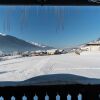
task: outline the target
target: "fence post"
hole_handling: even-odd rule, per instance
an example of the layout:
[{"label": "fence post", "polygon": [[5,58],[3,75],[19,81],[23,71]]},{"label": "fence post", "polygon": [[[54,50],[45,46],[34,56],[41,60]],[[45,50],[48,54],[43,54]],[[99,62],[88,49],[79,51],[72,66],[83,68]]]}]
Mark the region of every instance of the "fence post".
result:
[{"label": "fence post", "polygon": [[13,97],[12,95],[11,100],[16,100],[14,96]]},{"label": "fence post", "polygon": [[78,99],[78,100],[82,100],[82,96],[79,92]]},{"label": "fence post", "polygon": [[35,97],[34,95],[33,100],[38,100],[38,97],[35,93]]},{"label": "fence post", "polygon": [[60,95],[58,94],[57,93],[56,100],[60,100]]},{"label": "fence post", "polygon": [[27,100],[27,97],[24,95],[22,98],[22,100]]},{"label": "fence post", "polygon": [[67,100],[71,100],[71,95],[69,93],[67,96]]},{"label": "fence post", "polygon": [[3,96],[0,96],[0,100],[4,100]]},{"label": "fence post", "polygon": [[46,92],[45,100],[49,100],[49,97]]}]

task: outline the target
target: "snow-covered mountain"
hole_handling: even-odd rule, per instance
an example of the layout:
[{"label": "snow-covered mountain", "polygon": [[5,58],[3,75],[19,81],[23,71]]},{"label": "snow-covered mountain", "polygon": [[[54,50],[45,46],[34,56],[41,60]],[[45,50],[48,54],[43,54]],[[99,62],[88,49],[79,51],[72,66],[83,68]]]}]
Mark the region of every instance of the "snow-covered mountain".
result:
[{"label": "snow-covered mountain", "polygon": [[38,44],[40,43],[31,42],[32,44],[40,47],[44,47],[42,48],[48,47],[46,45]]},{"label": "snow-covered mountain", "polygon": [[34,43],[30,43],[24,40],[17,38],[13,36],[8,35],[1,33],[0,34],[0,51],[7,52],[5,53],[16,51],[20,51],[21,52],[26,51],[30,51],[43,50],[52,48],[53,47],[45,46],[41,46],[35,43],[34,45]]},{"label": "snow-covered mountain", "polygon": [[54,49],[54,48],[49,46],[38,43],[34,42],[30,42],[30,43],[43,49],[44,50]]}]

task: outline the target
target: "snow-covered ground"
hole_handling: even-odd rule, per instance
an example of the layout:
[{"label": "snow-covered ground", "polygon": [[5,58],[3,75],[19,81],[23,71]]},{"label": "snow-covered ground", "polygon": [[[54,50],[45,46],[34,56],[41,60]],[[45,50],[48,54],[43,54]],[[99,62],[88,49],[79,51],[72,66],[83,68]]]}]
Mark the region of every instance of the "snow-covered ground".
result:
[{"label": "snow-covered ground", "polygon": [[0,81],[21,81],[29,79],[40,75],[57,74],[71,74],[83,76],[90,78],[95,78],[100,79],[100,55],[84,55],[66,54],[61,54],[63,55],[58,55],[44,56],[40,56],[26,57],[14,59],[7,60],[5,61],[1,61],[0,64]]},{"label": "snow-covered ground", "polygon": [[19,55],[15,55],[13,56],[8,56],[0,57],[0,59],[1,61],[13,59],[20,58],[23,56]]}]

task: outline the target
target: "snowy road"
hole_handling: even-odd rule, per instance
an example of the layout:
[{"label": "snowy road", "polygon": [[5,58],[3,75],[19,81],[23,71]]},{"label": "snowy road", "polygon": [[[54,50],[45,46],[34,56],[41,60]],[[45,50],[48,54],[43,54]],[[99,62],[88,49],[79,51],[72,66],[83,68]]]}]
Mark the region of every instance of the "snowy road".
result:
[{"label": "snowy road", "polygon": [[13,59],[5,61],[0,62],[0,81],[21,81],[37,76],[41,75],[54,74],[73,74],[87,77],[92,78],[96,78],[100,79],[100,55],[96,56],[92,55],[74,55],[62,54],[64,55],[60,55],[44,56],[39,56],[29,57]]}]

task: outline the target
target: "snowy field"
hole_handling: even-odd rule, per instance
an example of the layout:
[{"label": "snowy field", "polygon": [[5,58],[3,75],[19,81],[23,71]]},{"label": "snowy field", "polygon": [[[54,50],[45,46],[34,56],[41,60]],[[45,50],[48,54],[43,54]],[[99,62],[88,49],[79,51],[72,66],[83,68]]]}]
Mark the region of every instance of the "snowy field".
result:
[{"label": "snowy field", "polygon": [[76,75],[83,76],[90,78],[95,78],[100,79],[100,54],[92,55],[91,54],[87,55],[83,54],[79,55],[71,54],[61,54],[63,55],[58,55],[44,56],[40,56],[26,57],[14,59],[7,60],[5,61],[1,61],[0,64],[0,81],[23,81],[40,75],[57,74],[72,74]]}]

